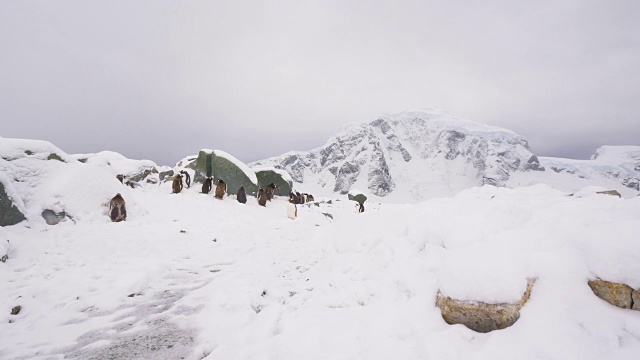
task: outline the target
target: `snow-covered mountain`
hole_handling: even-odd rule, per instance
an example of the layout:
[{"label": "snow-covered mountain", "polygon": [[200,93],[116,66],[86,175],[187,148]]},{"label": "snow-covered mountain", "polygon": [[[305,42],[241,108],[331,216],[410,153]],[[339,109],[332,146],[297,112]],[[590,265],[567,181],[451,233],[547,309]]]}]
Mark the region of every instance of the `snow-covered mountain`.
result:
[{"label": "snow-covered mountain", "polygon": [[590,179],[602,177],[611,179],[622,184],[627,187],[636,191],[640,190],[640,146],[603,146],[597,150],[590,160],[577,160],[553,158],[544,158],[543,162],[548,164],[549,169],[557,173],[567,173],[585,179]]},{"label": "snow-covered mountain", "polygon": [[507,186],[514,187],[543,183],[547,184],[563,191],[575,191],[583,187],[595,185],[617,190],[625,197],[637,196],[640,189],[640,146],[601,146],[589,160],[579,160],[549,157],[539,157],[540,162],[547,171],[535,173],[516,173],[507,181]]},{"label": "snow-covered mountain", "polygon": [[368,189],[374,196],[413,201],[450,194],[469,187],[487,184],[502,186],[509,178],[513,172],[544,171],[537,158],[531,151],[525,138],[505,129],[486,125],[453,116],[441,111],[407,112],[383,116],[373,121],[346,125],[322,147],[306,152],[290,152],[280,156],[255,162],[251,165],[272,166],[288,171],[296,182],[321,193],[336,192],[343,194],[355,187]]}]

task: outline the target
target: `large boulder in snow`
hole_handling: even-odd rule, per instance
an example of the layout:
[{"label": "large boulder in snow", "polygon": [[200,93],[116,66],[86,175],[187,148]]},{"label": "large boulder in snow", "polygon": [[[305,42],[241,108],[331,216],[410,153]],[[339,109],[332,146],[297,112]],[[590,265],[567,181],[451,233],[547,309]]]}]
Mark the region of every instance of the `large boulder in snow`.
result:
[{"label": "large boulder in snow", "polygon": [[351,201],[355,201],[361,205],[363,205],[366,200],[367,200],[367,196],[363,193],[357,190],[351,190],[348,194],[348,199]]},{"label": "large boulder in snow", "polygon": [[293,188],[293,180],[288,173],[284,170],[277,169],[272,167],[264,167],[262,168],[253,168],[256,174],[258,180],[258,184],[263,188],[272,183],[278,186],[275,191],[275,195],[282,196],[289,196],[289,195]]},{"label": "large boulder in snow", "polygon": [[620,308],[629,309],[640,310],[640,303],[635,302],[640,299],[640,290],[635,290],[628,285],[596,279],[588,281],[588,285],[596,296],[609,303]]},{"label": "large boulder in snow", "polygon": [[7,226],[14,225],[26,219],[24,215],[15,205],[13,201],[10,196],[6,192],[4,184],[0,180],[0,226]]},{"label": "large boulder in snow", "polygon": [[436,304],[441,310],[443,318],[448,324],[462,324],[472,330],[483,333],[506,328],[514,324],[519,318],[520,314],[519,312],[529,298],[536,279],[529,279],[527,283],[527,287],[520,301],[515,303],[501,303],[493,304],[480,301],[464,300],[458,300],[445,296],[439,291],[436,300]]},{"label": "large boulder in snow", "polygon": [[219,150],[209,150],[205,149],[200,151],[195,163],[195,172],[193,182],[197,182],[202,183],[206,177],[211,176],[214,178],[214,183],[219,179],[221,179],[227,184],[227,194],[236,194],[240,187],[243,186],[247,194],[256,196],[258,189],[258,180],[256,175],[248,166],[226,152]]}]

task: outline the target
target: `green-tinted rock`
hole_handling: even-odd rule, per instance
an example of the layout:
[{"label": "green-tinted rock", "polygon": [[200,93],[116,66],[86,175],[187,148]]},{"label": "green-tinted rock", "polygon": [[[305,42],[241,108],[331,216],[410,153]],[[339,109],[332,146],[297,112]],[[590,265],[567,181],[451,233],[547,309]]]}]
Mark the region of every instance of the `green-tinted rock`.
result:
[{"label": "green-tinted rock", "polygon": [[175,174],[174,170],[167,170],[169,171],[164,171],[159,173],[159,177],[160,181],[164,181],[166,177],[171,177],[175,176]]},{"label": "green-tinted rock", "polygon": [[293,187],[292,181],[288,181],[283,178],[280,174],[272,170],[260,170],[256,172],[259,185],[264,188],[271,183],[273,183],[278,186],[275,191],[275,195],[282,196],[289,196],[290,193]]},{"label": "green-tinted rock", "polygon": [[603,194],[607,195],[616,196],[620,198],[621,198],[621,194],[616,190],[609,190],[607,191],[601,191],[596,193],[599,194]]},{"label": "green-tinted rock", "polygon": [[364,194],[355,194],[357,195],[348,194],[348,199],[351,201],[355,201],[362,205],[363,205],[367,198]]},{"label": "green-tinted rock", "polygon": [[4,184],[0,182],[0,226],[7,226],[14,225],[26,219],[24,215],[20,212],[6,192],[5,189]]},{"label": "green-tinted rock", "polygon": [[214,188],[218,179],[222,179],[227,184],[227,194],[236,194],[240,187],[243,186],[247,194],[255,196],[258,190],[258,186],[245,174],[245,172],[225,157],[216,155],[215,151],[209,150],[201,150],[195,162],[195,173],[193,178],[193,182],[203,183],[207,176],[212,176],[214,179]]},{"label": "green-tinted rock", "polygon": [[136,173],[129,175],[127,175],[127,180],[130,181],[136,182],[140,182],[148,176],[152,174],[153,173],[155,169],[153,168],[147,168],[141,170]]},{"label": "green-tinted rock", "polygon": [[206,178],[212,176],[212,152],[201,150],[198,155],[197,159],[190,165],[193,165],[193,169],[195,172],[193,179],[193,183],[203,183]]},{"label": "green-tinted rock", "polygon": [[55,153],[51,153],[47,158],[47,160],[56,160],[62,162],[64,162],[62,158],[56,154]]},{"label": "green-tinted rock", "polygon": [[218,179],[222,179],[227,185],[227,194],[237,194],[237,192],[242,185],[245,188],[246,194],[256,196],[259,187],[251,181],[243,171],[232,162],[221,156],[216,156],[214,151],[212,158],[212,174],[214,178],[214,183],[215,185]]},{"label": "green-tinted rock", "polygon": [[64,211],[57,213],[55,211],[48,209],[47,209],[42,212],[42,216],[45,220],[48,225],[55,225],[57,224],[61,221],[65,219],[66,215]]}]

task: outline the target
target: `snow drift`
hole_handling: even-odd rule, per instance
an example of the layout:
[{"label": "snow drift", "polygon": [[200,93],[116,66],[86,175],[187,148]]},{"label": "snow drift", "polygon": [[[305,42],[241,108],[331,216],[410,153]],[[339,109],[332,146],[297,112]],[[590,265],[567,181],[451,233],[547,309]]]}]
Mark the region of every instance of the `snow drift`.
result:
[{"label": "snow drift", "polygon": [[47,141],[0,138],[0,181],[15,205],[29,222],[44,222],[43,213],[48,210],[72,221],[86,221],[98,218],[109,219],[106,215],[108,201],[117,193],[121,193],[133,212],[145,213],[137,205],[130,189],[120,183],[113,174],[98,164],[82,163]]}]

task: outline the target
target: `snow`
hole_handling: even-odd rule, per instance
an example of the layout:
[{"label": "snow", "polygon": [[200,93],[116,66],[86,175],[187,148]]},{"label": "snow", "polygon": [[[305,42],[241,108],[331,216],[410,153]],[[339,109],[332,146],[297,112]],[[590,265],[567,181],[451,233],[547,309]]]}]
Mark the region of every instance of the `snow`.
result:
[{"label": "snow", "polygon": [[176,163],[176,168],[181,169],[183,169],[190,164],[197,160],[198,155],[190,155],[183,158]]},{"label": "snow", "polygon": [[489,125],[478,122],[462,117],[454,115],[443,109],[428,108],[415,111],[405,111],[394,114],[385,114],[380,118],[391,120],[400,121],[408,119],[425,119],[433,126],[439,128],[449,128],[461,131],[464,133],[482,133],[491,137],[510,136],[516,135],[513,131],[503,128]]},{"label": "snow", "polygon": [[[640,198],[627,188],[626,198],[596,194],[613,184],[552,171],[527,173],[529,177],[512,178],[508,187],[473,186],[462,178],[443,178],[429,166],[401,168],[403,176],[418,175],[425,181],[415,190],[433,197],[415,204],[382,202],[371,194],[364,213],[357,213],[346,195],[328,194],[317,202],[298,206],[295,222],[287,217],[291,204],[279,197],[261,207],[252,196],[245,205],[230,197],[218,201],[193,187],[171,195],[171,182],[131,189],[115,179],[114,172],[142,164],[105,151],[82,164],[48,142],[0,138],[0,179],[29,220],[0,229],[0,257],[8,252],[10,259],[0,265],[0,359],[70,358],[95,359],[513,359],[599,359],[636,359],[640,350],[640,312],[616,308],[593,295],[586,281],[598,278],[640,288]],[[511,327],[485,334],[476,333],[463,326],[446,324],[435,304],[437,293],[461,300],[506,303],[519,302],[530,278],[538,279],[518,321]],[[127,201],[128,221],[112,224],[106,214],[106,202],[118,191]],[[619,164],[634,156],[632,149],[605,148],[594,162]],[[65,210],[73,219],[51,227],[39,216],[43,209]],[[468,170],[462,161],[446,163],[460,174]],[[230,155],[214,150],[251,174],[255,173]],[[45,160],[53,152],[68,162]],[[350,192],[368,185],[359,178]],[[9,313],[17,304],[23,308],[17,316]],[[415,196],[408,190],[396,196]],[[540,179],[552,185],[535,184]]]},{"label": "snow", "polygon": [[4,231],[1,227],[0,230],[0,261],[4,263],[7,259],[7,257],[12,257],[12,247],[10,243],[7,239]]},{"label": "snow", "polygon": [[358,194],[366,195],[366,193],[360,190],[353,188],[348,192],[348,194],[353,195],[360,195]]},{"label": "snow", "polygon": [[[129,191],[148,212],[130,214],[126,222],[110,223],[104,214],[50,226],[31,221],[1,229],[13,247],[12,256],[0,269],[0,358],[15,359],[25,358],[264,359],[513,359],[577,358],[582,359],[635,359],[640,351],[640,312],[615,308],[593,295],[586,280],[598,277],[640,288],[639,198],[623,199],[611,196],[576,197],[542,184],[519,188],[474,187],[451,197],[443,197],[412,205],[370,203],[365,213],[357,214],[345,196],[327,203],[301,205],[295,222],[287,218],[287,201],[278,198],[261,208],[251,196],[245,205],[228,198],[220,202],[191,188],[175,195],[169,183]],[[529,277],[538,279],[518,321],[512,327],[486,334],[476,333],[461,325],[446,325],[434,301],[438,290],[450,297],[495,303],[518,301]],[[11,307],[22,305],[20,315],[9,315]],[[93,179],[89,172],[78,172],[80,179]],[[65,200],[72,188],[60,193]],[[110,186],[101,181],[95,187]],[[92,172],[104,171],[94,165]]]},{"label": "snow", "polygon": [[129,159],[119,153],[111,151],[103,151],[95,154],[81,154],[73,155],[74,158],[79,159],[87,159],[86,164],[94,164],[103,168],[109,171],[114,175],[122,174],[125,175],[133,175],[146,169],[149,169],[157,167],[156,163],[150,160],[137,160]]},{"label": "snow", "polygon": [[601,162],[606,162],[619,163],[630,160],[640,161],[640,146],[602,146],[596,150],[596,153],[592,156],[592,160],[598,160]]}]

